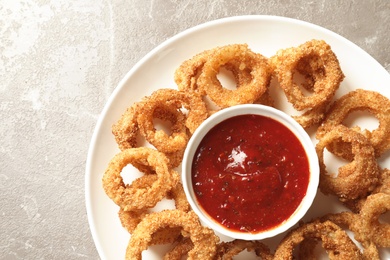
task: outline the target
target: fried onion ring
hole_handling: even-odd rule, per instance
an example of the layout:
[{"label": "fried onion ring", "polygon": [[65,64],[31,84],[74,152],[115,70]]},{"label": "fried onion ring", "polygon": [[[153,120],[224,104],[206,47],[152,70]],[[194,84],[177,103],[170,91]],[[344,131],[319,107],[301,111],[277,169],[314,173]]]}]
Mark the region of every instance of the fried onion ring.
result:
[{"label": "fried onion ring", "polygon": [[[119,210],[118,215],[122,225],[131,235],[134,230],[141,221],[146,215],[151,213],[148,208],[145,208],[140,210],[134,211],[125,211],[122,209]],[[149,245],[157,245],[164,244],[173,243],[178,240],[181,236],[181,228],[177,227],[170,228],[166,227],[167,228],[162,228],[157,231],[152,235],[152,239]],[[190,206],[187,200],[181,183],[178,183],[172,190],[167,193],[167,199],[173,199],[175,203],[175,208],[187,212],[190,210]],[[133,181],[130,185],[133,188],[141,189],[142,188],[149,188],[157,179],[157,174],[147,174]],[[172,259],[171,257],[179,254],[179,251],[183,251],[183,246],[175,246],[176,249],[166,255],[166,259]],[[180,259],[179,257],[174,259]]]},{"label": "fried onion ring", "polygon": [[[178,183],[180,178],[177,172],[168,168],[168,160],[165,155],[153,149],[141,147],[127,149],[115,155],[111,160],[103,176],[103,187],[107,195],[121,208],[125,211],[130,211],[153,207]],[[155,172],[158,177],[156,181],[151,186],[146,189],[133,188],[129,185],[125,184],[121,175],[123,168],[129,164],[132,164],[138,168],[137,165],[149,166]]]},{"label": "fried onion ring", "polygon": [[256,256],[261,257],[262,260],[269,260],[273,259],[273,255],[272,255],[268,246],[258,241],[248,241],[236,239],[228,242],[222,242],[218,244],[217,251],[217,260],[232,260],[234,256],[238,255],[242,251],[246,250],[249,252],[255,252]]},{"label": "fried onion ring", "polygon": [[[337,125],[343,124],[343,122],[351,112],[364,110],[368,111],[372,114],[379,120],[379,124],[378,128],[372,131],[364,130],[357,126],[353,127],[353,130],[361,133],[368,138],[374,147],[376,156],[377,158],[390,149],[390,100],[377,92],[362,89],[358,89],[343,96],[334,102],[327,113],[326,117],[317,131],[316,136],[319,139]],[[337,146],[329,146],[328,149],[342,158],[349,159],[351,158],[351,154],[344,152],[349,150],[342,143]]]},{"label": "fried onion ring", "polygon": [[142,259],[142,251],[147,249],[152,239],[152,234],[161,228],[170,227],[170,228],[177,227],[182,227],[182,236],[190,238],[193,244],[193,248],[188,253],[189,259],[211,259],[215,256],[216,252],[217,243],[219,239],[214,233],[213,231],[201,225],[198,218],[193,211],[186,212],[179,210],[164,210],[164,211],[153,213],[148,215],[138,224],[131,237],[126,250],[126,259]]},{"label": "fried onion ring", "polygon": [[[185,147],[189,139],[189,135],[185,126],[185,116],[177,112],[181,108],[181,104],[177,103],[168,102],[169,96],[165,97],[165,99],[160,98],[156,98],[156,96],[162,97],[156,91],[150,96],[145,98],[141,103],[140,112],[137,117],[137,121],[140,128],[141,132],[148,142],[154,146],[158,150],[165,153],[177,152]],[[155,118],[161,119],[165,119],[172,124],[171,133],[167,134],[164,130],[158,130],[155,128],[154,121]]]},{"label": "fried onion ring", "polygon": [[[288,100],[296,110],[300,111],[304,114],[293,117],[305,128],[308,128],[313,125],[318,123],[323,119],[327,106],[331,101],[345,76],[340,67],[337,57],[326,42],[321,40],[312,40],[298,46],[279,50],[275,55],[270,58],[270,63],[274,71],[275,78],[276,77]],[[297,75],[302,75],[305,80],[303,83],[296,80]],[[303,88],[311,93],[305,95]]]},{"label": "fried onion ring", "polygon": [[[319,160],[320,168],[320,188],[323,193],[328,194],[333,194],[339,197],[340,201],[352,200],[366,196],[374,189],[378,182],[379,168],[376,161],[373,149],[369,141],[362,135],[344,126],[341,125],[334,128],[320,139],[316,146],[316,149]],[[351,152],[354,156],[353,161],[339,168],[338,171],[337,177],[330,176],[326,168],[324,160],[324,150],[331,142],[340,142],[340,141],[348,143],[351,145]]]},{"label": "fried onion ring", "polygon": [[372,193],[372,194],[379,193],[384,193],[390,195],[390,169],[389,169],[386,168],[381,170],[379,178],[379,182],[377,186]]},{"label": "fried onion ring", "polygon": [[361,224],[362,235],[358,237],[358,239],[365,240],[370,240],[374,242],[378,247],[390,247],[390,223],[380,223],[379,220],[380,215],[390,210],[390,195],[383,193],[378,193],[369,196],[363,205],[361,210],[360,215],[362,219]]},{"label": "fried onion ring", "polygon": [[[192,96],[182,92],[172,89],[159,89],[151,94],[148,98],[147,96],[142,103],[142,113],[139,113],[137,119],[141,131],[149,143],[156,147],[159,151],[166,152],[175,152],[179,150],[185,149],[189,137],[187,130],[192,134],[198,126],[207,118],[207,111],[206,106],[200,97]],[[184,125],[179,119],[177,122],[173,122],[172,133],[169,137],[163,130],[156,130],[154,126],[153,119],[156,115],[156,112],[161,113],[174,106],[177,111],[184,109],[188,110],[188,115],[182,116],[185,118]]]},{"label": "fried onion ring", "polygon": [[[139,113],[142,112],[142,107],[141,102],[137,102],[127,109],[121,117],[112,127],[112,133],[113,133],[119,148],[122,151],[126,149],[140,147],[139,143],[139,136],[142,136],[137,119]],[[180,123],[184,126],[184,119],[182,114],[174,107],[165,107],[165,109],[157,108],[154,115],[157,118],[175,123],[176,128],[180,128]],[[169,160],[169,165],[173,168],[178,166],[181,162],[184,151],[184,149],[181,149],[175,152],[163,152]]]},{"label": "fried onion ring", "polygon": [[367,260],[371,260],[380,259],[378,249],[376,245],[370,240],[364,240],[358,239],[361,232],[361,216],[357,214],[350,212],[346,211],[340,213],[332,214],[328,214],[322,217],[321,216],[321,221],[329,220],[341,227],[345,227],[353,232],[354,236],[363,247],[363,257]]},{"label": "fried onion ring", "polygon": [[325,115],[326,108],[326,104],[324,104],[324,105],[310,109],[310,110],[305,111],[301,114],[292,116],[302,127],[306,129],[322,121]]},{"label": "fried onion ring", "polygon": [[[310,109],[326,103],[332,99],[335,93],[344,77],[337,58],[327,43],[321,40],[311,40],[299,46],[280,50],[270,59],[276,75],[281,86],[285,93],[288,100],[297,110]],[[298,85],[294,81],[294,72],[305,72],[305,78],[311,77],[312,81],[310,84],[306,84],[305,88],[315,91],[312,95],[307,96],[303,93]]]},{"label": "fried onion ring", "polygon": [[112,132],[114,136],[120,150],[124,150],[129,148],[133,148],[137,147],[137,137],[139,132],[139,128],[137,118],[139,111],[139,102],[135,102],[132,106],[128,107],[121,117],[112,127]]},{"label": "fried onion ring", "polygon": [[[144,208],[136,211],[125,211],[122,209],[120,209],[118,214],[123,227],[131,234],[144,216],[151,213],[147,210],[150,208]],[[173,189],[169,191],[166,197],[168,199],[173,199],[175,203],[175,208],[187,212],[190,210],[190,206],[187,200],[181,183],[179,182]],[[135,180],[131,183],[131,187],[140,189],[141,188],[149,188],[153,183],[157,181],[157,174],[150,174],[141,177]]]},{"label": "fried onion ring", "polygon": [[[145,208],[137,210],[131,211],[126,211],[121,208],[120,207],[118,214],[120,220],[123,227],[131,234],[134,230],[143,217],[147,214],[148,214],[148,208]],[[147,174],[145,175],[140,177],[134,180],[128,187],[130,188],[139,189],[143,189],[150,188],[150,187],[153,183],[157,181],[157,175],[155,174]]]},{"label": "fried onion ring", "polygon": [[[207,50],[197,54],[190,59],[183,62],[175,71],[174,78],[179,90],[187,92],[201,97],[206,104],[209,116],[221,109],[207,94],[204,87],[203,89],[198,81],[199,77],[202,73],[204,65],[216,51],[224,48],[224,46]],[[250,68],[246,67],[244,70],[240,62],[236,62],[234,59],[229,61],[221,67],[231,73],[235,81],[237,88],[250,84],[253,79]],[[266,90],[257,100],[252,103],[270,106],[274,106],[274,101],[269,92],[269,83]],[[238,90],[230,90],[232,95],[233,93]],[[227,89],[226,92],[230,92]]]},{"label": "fried onion ring", "polygon": [[165,260],[179,260],[183,259],[184,256],[188,254],[189,251],[193,249],[194,245],[190,238],[186,238],[182,237],[169,252],[166,253],[163,258]]},{"label": "fried onion ring", "polygon": [[[137,139],[139,134],[142,136],[159,151],[164,153],[168,157],[170,166],[174,168],[178,166],[181,162],[187,142],[190,136],[204,119],[208,116],[206,106],[199,96],[198,98],[173,89],[161,89],[156,91],[150,96],[144,98],[141,102],[137,102],[127,109],[118,122],[113,125],[112,130],[118,145],[121,150],[138,147]],[[172,123],[171,130],[172,134],[170,136],[162,130],[156,130],[154,126],[154,117]],[[183,108],[189,112],[182,111]]]},{"label": "fried onion ring", "polygon": [[314,221],[312,222],[303,224],[303,225],[290,231],[282,240],[275,251],[274,259],[282,259],[284,260],[293,259],[293,248],[306,239],[312,239],[321,240],[323,248],[327,251],[330,259],[338,259],[342,260],[349,259],[354,260],[363,259],[359,249],[348,236],[345,231],[335,224],[330,221],[321,222],[319,221]]},{"label": "fried onion ring", "polygon": [[207,50],[197,54],[190,59],[183,62],[176,70],[174,75],[174,79],[180,91],[189,92],[197,94],[203,96],[206,94],[203,88],[200,88],[198,84],[198,78],[202,71],[204,65],[209,58],[218,47],[214,49]]},{"label": "fried onion ring", "polygon": [[[122,226],[131,234],[137,226],[142,219],[148,214],[151,214],[147,210],[131,211],[125,211],[121,208],[118,213]],[[152,239],[149,245],[159,245],[164,244],[173,243],[181,237],[181,229],[176,227],[172,228],[166,227],[168,228],[162,228],[158,230],[152,235]],[[134,184],[138,180],[146,177],[147,180],[150,175],[146,175],[136,180],[131,184]]]},{"label": "fried onion ring", "polygon": [[[235,44],[231,45],[227,45],[216,49],[211,57],[210,56],[203,66],[202,72],[199,76],[198,81],[198,85],[217,106],[224,108],[239,104],[253,103],[259,99],[267,90],[271,77],[271,73],[267,59],[260,54],[251,51],[246,44]],[[246,84],[240,84],[234,91],[223,87],[217,76],[221,68],[229,64],[231,65],[226,68],[232,71],[238,81]],[[240,78],[240,73],[245,73],[245,75],[250,75],[250,81]],[[232,64],[236,64],[233,68]]]},{"label": "fried onion ring", "polygon": [[[377,186],[375,188],[369,195],[371,195],[379,193],[385,193],[390,195],[390,170],[385,168],[380,170],[379,179]],[[361,209],[367,198],[368,197],[362,197],[364,198],[354,200],[350,200],[343,202],[343,204],[355,213],[359,213]]]}]

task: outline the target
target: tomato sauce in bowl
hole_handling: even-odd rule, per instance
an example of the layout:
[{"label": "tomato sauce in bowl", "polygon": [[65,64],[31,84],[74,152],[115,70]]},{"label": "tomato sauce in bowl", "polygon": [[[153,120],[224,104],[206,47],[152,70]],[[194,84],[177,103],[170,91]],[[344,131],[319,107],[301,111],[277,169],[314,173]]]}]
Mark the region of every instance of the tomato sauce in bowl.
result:
[{"label": "tomato sauce in bowl", "polygon": [[216,125],[204,136],[197,149],[192,164],[192,184],[198,203],[211,217],[222,225],[232,230],[255,233],[269,229],[279,225],[291,216],[297,208],[305,195],[310,177],[308,157],[301,143],[292,131],[279,122],[271,118],[259,115],[246,114],[229,118]]},{"label": "tomato sauce in bowl", "polygon": [[240,105],[224,109],[212,115],[202,123],[189,140],[184,156],[182,166],[182,181],[184,190],[191,207],[204,223],[219,233],[233,238],[249,240],[258,240],[274,236],[285,231],[297,223],[305,214],[310,207],[316,194],[319,180],[319,171],[318,160],[313,143],[303,128],[289,116],[278,110],[268,106],[252,105]]}]

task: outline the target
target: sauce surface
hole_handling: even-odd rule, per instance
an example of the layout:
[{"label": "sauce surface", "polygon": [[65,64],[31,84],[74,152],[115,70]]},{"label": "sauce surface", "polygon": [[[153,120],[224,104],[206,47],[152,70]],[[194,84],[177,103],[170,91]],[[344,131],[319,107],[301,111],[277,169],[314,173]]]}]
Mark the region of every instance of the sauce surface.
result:
[{"label": "sauce surface", "polygon": [[192,181],[196,197],[202,208],[214,219],[222,225],[234,231],[256,233],[276,227],[291,216],[305,196],[309,180],[309,165],[307,156],[302,145],[296,136],[284,125],[268,117],[250,114],[233,117],[221,122],[209,131],[200,143],[194,156],[192,167]]}]

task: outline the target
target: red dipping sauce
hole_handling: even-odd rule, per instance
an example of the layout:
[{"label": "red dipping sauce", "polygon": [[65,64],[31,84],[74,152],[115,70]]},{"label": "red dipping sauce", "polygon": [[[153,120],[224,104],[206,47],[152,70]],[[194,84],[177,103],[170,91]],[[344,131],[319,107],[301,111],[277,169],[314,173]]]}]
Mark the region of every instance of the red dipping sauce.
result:
[{"label": "red dipping sauce", "polygon": [[215,220],[228,229],[241,232],[257,233],[274,228],[289,218],[298,207],[306,193],[310,177],[308,157],[301,143],[291,130],[274,119],[259,115],[250,114],[232,117],[220,123],[210,130],[200,143],[194,156],[192,167],[192,181],[195,195],[201,207]]}]

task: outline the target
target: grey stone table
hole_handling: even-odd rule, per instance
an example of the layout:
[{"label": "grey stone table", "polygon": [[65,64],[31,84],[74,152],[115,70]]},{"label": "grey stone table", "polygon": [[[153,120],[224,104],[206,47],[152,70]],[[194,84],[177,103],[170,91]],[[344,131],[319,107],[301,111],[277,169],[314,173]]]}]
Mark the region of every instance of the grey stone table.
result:
[{"label": "grey stone table", "polygon": [[332,30],[355,43],[375,58],[386,70],[390,72],[390,0],[364,0],[342,1],[329,0],[313,1],[300,0],[294,1],[281,0],[269,1],[225,1],[221,0],[179,1],[153,0],[104,1],[26,0],[14,1],[0,0],[0,88],[1,134],[0,211],[0,259],[100,259],[91,236],[86,213],[84,194],[85,165],[89,143],[100,112],[116,85],[135,63],[161,42],[186,29],[204,22],[228,16],[255,14],[279,15],[304,20]]}]

